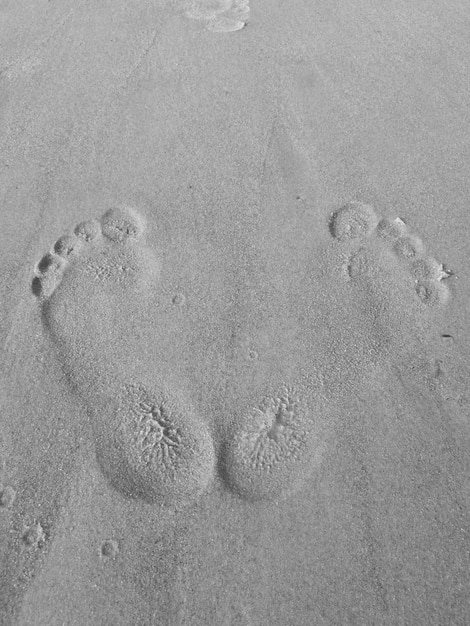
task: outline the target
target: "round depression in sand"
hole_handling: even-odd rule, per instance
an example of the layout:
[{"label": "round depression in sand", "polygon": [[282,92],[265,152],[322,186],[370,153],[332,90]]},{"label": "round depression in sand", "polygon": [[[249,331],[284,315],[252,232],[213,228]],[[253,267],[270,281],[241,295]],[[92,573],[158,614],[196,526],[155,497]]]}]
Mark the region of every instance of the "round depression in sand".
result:
[{"label": "round depression in sand", "polygon": [[266,398],[257,406],[246,411],[242,416],[226,446],[224,463],[227,482],[234,491],[250,501],[284,498],[298,491],[304,484],[311,472],[320,462],[322,448],[315,434],[315,424],[311,409],[291,387],[285,387],[277,394]]},{"label": "round depression in sand", "polygon": [[127,497],[138,498],[151,503],[180,506],[192,502],[206,490],[213,477],[215,460],[212,440],[207,426],[191,409],[184,407],[167,393],[160,390],[150,390],[141,385],[131,383],[123,385],[109,416],[96,416],[95,431],[97,435],[97,456],[103,471],[110,484]]}]

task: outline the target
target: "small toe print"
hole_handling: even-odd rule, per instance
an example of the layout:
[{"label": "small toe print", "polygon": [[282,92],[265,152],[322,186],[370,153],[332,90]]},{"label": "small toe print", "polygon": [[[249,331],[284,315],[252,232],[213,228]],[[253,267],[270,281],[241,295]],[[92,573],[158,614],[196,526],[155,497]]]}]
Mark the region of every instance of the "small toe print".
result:
[{"label": "small toe print", "polygon": [[66,264],[65,260],[57,255],[48,253],[39,261],[35,269],[36,276],[33,278],[31,288],[34,295],[38,297],[49,297],[53,292],[59,283]]},{"label": "small toe print", "polygon": [[352,240],[369,236],[377,226],[378,218],[373,207],[367,204],[360,202],[350,202],[334,213],[331,218],[330,223],[330,230],[333,237],[341,242]]},{"label": "small toe print", "polygon": [[422,241],[419,237],[412,235],[406,235],[404,236],[400,236],[396,241],[393,248],[397,256],[409,260],[415,259],[420,255],[424,253],[424,245]]},{"label": "small toe print", "polygon": [[442,264],[441,264],[435,259],[431,257],[419,258],[415,260],[411,266],[410,270],[415,279],[428,281],[439,281],[449,276],[448,272],[445,271]]},{"label": "small toe print", "polygon": [[234,32],[240,30],[246,26],[246,23],[243,21],[233,20],[226,17],[222,17],[217,19],[209,21],[206,27],[208,31],[217,32]]},{"label": "small toe print", "polygon": [[136,211],[129,207],[124,207],[120,208],[113,208],[107,211],[103,216],[101,220],[102,233],[109,239],[116,243],[125,243],[139,240],[143,235],[145,228],[145,219]]},{"label": "small toe print", "polygon": [[240,30],[245,26],[250,14],[249,0],[193,0],[185,11],[185,15],[189,18],[206,21],[206,29],[213,32],[234,32]]},{"label": "small toe print", "polygon": [[428,306],[432,307],[445,305],[448,301],[450,297],[450,292],[446,285],[441,282],[438,282],[430,280],[421,280],[416,282],[416,292],[421,301]]},{"label": "small toe print", "polygon": [[79,252],[83,244],[83,239],[79,238],[74,235],[64,235],[58,239],[55,243],[53,247],[54,253],[63,258],[66,259],[73,254]]},{"label": "small toe print", "polygon": [[366,251],[364,248],[361,248],[349,258],[347,262],[345,267],[346,271],[350,278],[355,278],[359,276],[367,273],[369,269],[369,264]]},{"label": "small toe print", "polygon": [[101,229],[99,221],[95,219],[86,221],[80,223],[75,227],[74,232],[76,236],[81,238],[83,241],[88,242],[95,240],[101,236]]},{"label": "small toe print", "polygon": [[358,280],[362,278],[368,278],[366,279],[376,278],[380,272],[380,266],[371,250],[365,247],[361,247],[345,260],[343,267],[343,269],[347,277],[352,280]]},{"label": "small toe print", "polygon": [[229,15],[227,16],[235,20],[242,21],[246,22],[248,20],[250,13],[250,9],[247,5],[242,7],[237,7],[231,10]]},{"label": "small toe print", "polygon": [[212,19],[230,8],[232,4],[231,0],[199,0],[194,0],[186,11],[186,16],[195,19]]},{"label": "small toe print", "polygon": [[394,240],[401,236],[405,236],[407,229],[405,222],[401,218],[397,217],[395,219],[385,218],[380,221],[377,226],[377,234],[384,239],[389,240]]},{"label": "small toe print", "polygon": [[36,276],[36,277],[33,278],[31,285],[31,290],[33,294],[34,295],[39,298],[41,295],[43,291],[42,282],[40,278]]},{"label": "small toe print", "polygon": [[62,270],[64,266],[64,260],[57,255],[50,253],[48,253],[41,258],[36,267],[36,273],[42,275],[51,272],[57,272]]}]

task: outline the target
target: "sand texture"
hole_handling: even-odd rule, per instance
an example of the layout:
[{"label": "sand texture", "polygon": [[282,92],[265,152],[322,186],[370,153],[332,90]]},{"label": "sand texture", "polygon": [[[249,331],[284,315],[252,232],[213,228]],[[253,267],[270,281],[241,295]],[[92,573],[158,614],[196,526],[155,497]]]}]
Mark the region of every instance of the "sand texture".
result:
[{"label": "sand texture", "polygon": [[17,626],[467,626],[470,622],[470,247],[470,80],[470,5],[462,0],[291,0],[189,0],[81,1],[11,0],[0,4],[0,346],[0,625]]}]

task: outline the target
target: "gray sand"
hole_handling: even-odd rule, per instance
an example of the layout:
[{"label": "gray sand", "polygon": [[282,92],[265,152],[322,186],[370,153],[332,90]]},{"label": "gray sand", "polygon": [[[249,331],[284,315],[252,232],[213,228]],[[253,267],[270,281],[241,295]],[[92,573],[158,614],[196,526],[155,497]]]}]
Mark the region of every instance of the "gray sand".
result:
[{"label": "gray sand", "polygon": [[0,7],[0,161],[2,274],[0,278],[1,392],[0,449],[0,624],[31,625],[343,625],[464,625],[470,623],[470,493],[469,336],[465,313],[470,305],[468,230],[470,8],[462,0],[276,2],[156,2],[56,3],[22,0]]}]

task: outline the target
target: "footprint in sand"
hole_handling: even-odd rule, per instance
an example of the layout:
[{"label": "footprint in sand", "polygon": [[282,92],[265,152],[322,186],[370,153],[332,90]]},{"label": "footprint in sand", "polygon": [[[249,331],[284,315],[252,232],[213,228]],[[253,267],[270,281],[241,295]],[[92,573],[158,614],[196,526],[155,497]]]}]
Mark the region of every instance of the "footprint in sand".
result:
[{"label": "footprint in sand", "polygon": [[215,32],[233,32],[242,29],[246,24],[250,13],[249,0],[189,0],[184,9],[185,15],[190,18],[200,20],[205,22],[206,29]]},{"label": "footprint in sand", "polygon": [[160,362],[152,362],[144,350],[152,339],[142,337],[146,323],[152,315],[152,297],[161,272],[158,261],[145,244],[145,220],[135,210],[128,208],[113,208],[105,213],[100,220],[92,220],[78,225],[72,233],[59,238],[48,253],[37,264],[32,288],[41,305],[43,321],[54,342],[73,389],[86,405],[90,416],[98,463],[109,483],[123,495],[148,502],[178,507],[193,501],[206,490],[213,476],[214,454],[212,439],[206,425],[166,382],[165,373]]},{"label": "footprint in sand", "polygon": [[313,470],[319,466],[323,451],[323,445],[318,440],[314,431],[314,419],[300,394],[293,388],[284,387],[275,395],[264,399],[257,407],[253,407],[243,415],[226,447],[224,458],[224,470],[229,486],[239,494],[249,500],[272,500],[290,496],[301,488]]},{"label": "footprint in sand", "polygon": [[[316,377],[322,381],[318,397],[331,397],[350,389],[381,359],[396,357],[411,344],[414,333],[418,337],[431,326],[433,312],[448,301],[449,291],[443,281],[450,275],[435,259],[426,255],[422,241],[410,232],[402,220],[380,219],[372,206],[359,202],[351,202],[334,213],[329,222],[330,233],[338,245],[327,248],[324,272],[326,279],[312,290],[304,289],[310,314],[301,315],[307,321],[302,331],[307,353],[305,379],[316,379],[311,374],[310,355],[317,353],[325,356]],[[247,500],[273,500],[291,494],[307,482],[312,473],[321,464],[325,446],[319,434],[319,425],[323,418],[321,411],[312,409],[313,388],[294,391],[285,387],[281,392],[264,400],[259,406],[245,412],[238,420],[225,447],[224,469],[228,485]],[[309,335],[315,337],[323,333],[325,342],[309,343]],[[343,259],[343,267],[333,267]]]},{"label": "footprint in sand", "polygon": [[3,508],[8,509],[12,507],[15,501],[16,497],[16,492],[13,487],[8,485],[1,489],[0,490],[0,510]]},{"label": "footprint in sand", "polygon": [[[357,280],[376,273],[380,264],[388,255],[392,267],[395,260],[399,260],[401,267],[397,271],[405,270],[413,280],[415,294],[423,304],[430,307],[443,305],[448,301],[450,294],[449,289],[443,281],[451,275],[436,259],[427,255],[423,241],[409,230],[405,223],[399,218],[392,219],[386,218],[380,220],[374,209],[369,205],[359,202],[350,202],[332,215],[330,223],[330,231],[336,240],[350,248],[345,266],[349,278]],[[374,259],[378,254],[381,258],[379,264]]]}]

